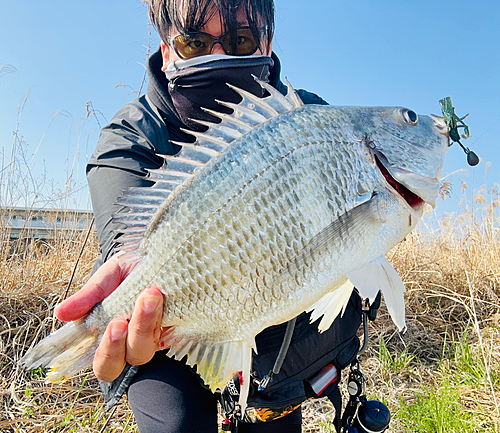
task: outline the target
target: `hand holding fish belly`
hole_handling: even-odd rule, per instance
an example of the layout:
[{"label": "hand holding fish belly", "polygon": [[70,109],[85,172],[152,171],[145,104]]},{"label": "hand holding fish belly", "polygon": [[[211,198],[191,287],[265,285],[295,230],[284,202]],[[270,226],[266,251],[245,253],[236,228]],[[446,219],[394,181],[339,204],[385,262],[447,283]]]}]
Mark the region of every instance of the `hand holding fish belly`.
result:
[{"label": "hand holding fish belly", "polygon": [[[130,321],[125,318],[116,318],[109,323],[97,349],[93,361],[93,370],[98,378],[105,381],[112,381],[120,375],[127,362],[132,365],[141,365],[149,361],[157,350],[161,330],[160,326],[163,309],[163,295],[159,289],[152,287],[144,290],[137,299]],[[98,270],[80,290],[56,307],[55,314],[58,319],[67,322],[79,320],[83,317],[97,304],[115,290],[128,275],[133,268],[132,264],[122,261],[117,254],[101,266]]]},{"label": "hand holding fish belly", "polygon": [[123,249],[137,265],[120,285],[83,319],[61,328],[26,354],[23,363],[27,366],[47,365],[52,367],[49,380],[63,379],[89,364],[109,322],[118,317],[133,317],[134,302],[145,287],[158,286],[164,295],[162,326],[168,327],[161,339],[169,349],[168,356],[186,360],[213,390],[221,388],[239,371],[242,377],[241,406],[245,405],[250,380],[251,356],[257,334],[267,327],[287,321],[305,310],[313,310],[313,319],[322,317],[319,330],[327,329],[349,299],[354,283],[366,298],[381,288],[392,316],[399,328],[404,327],[404,285],[383,256],[412,230],[422,214],[424,202],[434,204],[448,142],[446,123],[400,107],[363,107],[303,106],[291,87],[286,98],[270,86],[261,82],[271,96],[261,99],[235,88],[243,99],[240,105],[221,103],[235,110],[232,115],[220,114],[221,124],[213,125],[204,133],[191,132],[198,138],[195,144],[183,143],[181,152],[174,157],[166,156],[166,167],[150,171],[150,179],[157,183],[152,187],[131,189],[118,201],[131,209],[130,213],[120,214],[115,219],[129,227],[121,238]]}]

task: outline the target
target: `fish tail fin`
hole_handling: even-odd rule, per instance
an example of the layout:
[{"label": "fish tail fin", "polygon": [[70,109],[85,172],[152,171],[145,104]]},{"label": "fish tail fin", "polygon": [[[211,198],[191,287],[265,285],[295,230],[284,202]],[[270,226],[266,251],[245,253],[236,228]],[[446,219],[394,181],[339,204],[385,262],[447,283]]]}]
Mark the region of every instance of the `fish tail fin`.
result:
[{"label": "fish tail fin", "polygon": [[93,358],[98,345],[98,335],[91,332],[86,325],[84,319],[67,324],[44,339],[33,348],[28,351],[21,360],[22,365],[26,368],[36,368],[40,366],[52,368],[47,377],[47,381],[54,382],[66,379],[79,371],[92,365]]},{"label": "fish tail fin", "polygon": [[187,354],[187,364],[197,368],[197,372],[212,391],[222,390],[237,373],[240,378],[240,404],[243,413],[245,408],[250,386],[250,373],[252,358],[252,350],[255,350],[255,341],[253,337],[247,340],[218,343],[212,343],[201,341],[196,341],[193,337],[183,333],[178,327],[172,327],[162,336],[162,340],[169,349],[167,355],[181,361]]}]

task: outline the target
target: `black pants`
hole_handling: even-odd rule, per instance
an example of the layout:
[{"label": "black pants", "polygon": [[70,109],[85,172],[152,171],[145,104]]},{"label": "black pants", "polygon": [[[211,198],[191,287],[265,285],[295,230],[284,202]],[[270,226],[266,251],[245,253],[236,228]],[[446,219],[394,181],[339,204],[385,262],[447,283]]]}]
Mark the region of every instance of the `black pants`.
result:
[{"label": "black pants", "polygon": [[[140,433],[218,433],[217,412],[217,397],[210,391],[202,386],[198,378],[185,363],[174,360],[166,356],[164,352],[158,352],[149,363],[141,367],[128,390],[128,398],[134,414]],[[287,416],[272,422],[257,424],[239,424],[239,433],[301,433],[301,411],[298,409]]]}]

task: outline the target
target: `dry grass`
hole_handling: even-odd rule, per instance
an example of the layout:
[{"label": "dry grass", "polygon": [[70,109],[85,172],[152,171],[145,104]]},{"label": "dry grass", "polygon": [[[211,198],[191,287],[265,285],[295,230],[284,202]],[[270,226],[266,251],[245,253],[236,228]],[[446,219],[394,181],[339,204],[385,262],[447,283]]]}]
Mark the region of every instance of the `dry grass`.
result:
[{"label": "dry grass", "polygon": [[[74,231],[71,236],[66,236],[45,242],[32,240],[27,242],[17,241],[9,241],[4,228],[2,247],[0,254],[0,394],[1,407],[0,418],[0,431],[38,431],[63,421],[70,408],[75,412],[89,411],[97,403],[99,396],[94,381],[88,381],[80,391],[82,377],[76,378],[63,385],[53,386],[44,384],[41,372],[26,372],[19,367],[19,359],[33,343],[49,334],[55,325],[55,321],[52,315],[54,306],[60,302],[66,291],[76,262],[81,252],[86,233]],[[85,277],[90,271],[97,254],[95,239],[91,238],[84,249],[72,283],[74,288],[81,286]],[[4,211],[0,216],[5,223],[9,216],[9,211]]]},{"label": "dry grass", "polygon": [[[495,203],[480,203],[480,209],[466,209],[456,217],[437,220],[431,215],[427,216],[425,224],[391,252],[389,257],[407,285],[408,331],[402,335],[398,333],[382,307],[377,320],[371,324],[371,340],[369,349],[362,359],[362,369],[368,378],[367,394],[384,398],[394,415],[391,432],[411,431],[398,416],[405,404],[416,404],[421,393],[442,389],[449,382],[459,391],[459,402],[463,412],[473,417],[476,426],[469,431],[497,431],[500,421],[498,404],[500,380],[500,250],[498,211]],[[82,234],[71,241],[63,239],[43,247],[36,243],[18,244],[16,248],[3,241],[0,253],[0,403],[0,432],[135,431],[133,416],[124,398],[108,422],[96,381],[91,374],[82,374],[63,384],[48,385],[43,382],[43,371],[22,371],[18,361],[30,346],[50,332],[55,325],[52,315],[53,307],[63,298],[84,239]],[[304,407],[304,432],[333,432],[328,425],[333,409],[328,402],[305,402]],[[92,236],[85,248],[74,278],[72,292],[83,284],[97,255],[96,241]],[[478,371],[467,371],[473,367]]]},{"label": "dry grass", "polygon": [[[372,353],[363,358],[364,370],[371,379],[373,393],[384,397],[392,408],[401,407],[401,401],[414,402],[418,393],[424,388],[437,389],[449,380],[458,391],[462,408],[477,421],[477,429],[465,431],[497,431],[500,426],[499,391],[498,375],[500,367],[500,233],[497,202],[476,200],[474,209],[466,208],[457,216],[443,218],[427,225],[423,224],[403,242],[391,252],[390,259],[406,284],[408,332],[401,336],[386,317],[380,317],[373,325]],[[387,356],[379,351],[381,337],[387,345],[392,356],[387,369]],[[396,420],[392,427],[393,431],[409,431],[401,429],[401,423]],[[423,221],[432,221],[431,214]]]}]

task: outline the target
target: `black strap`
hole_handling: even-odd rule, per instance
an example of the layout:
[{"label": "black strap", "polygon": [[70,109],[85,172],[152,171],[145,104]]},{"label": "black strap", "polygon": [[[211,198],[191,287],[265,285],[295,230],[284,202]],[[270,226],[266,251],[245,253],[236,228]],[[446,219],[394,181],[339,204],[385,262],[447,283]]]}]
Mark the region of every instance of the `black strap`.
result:
[{"label": "black strap", "polygon": [[281,346],[276,360],[272,370],[273,374],[279,374],[280,371],[290,345],[297,318],[295,317],[287,323],[287,327],[285,333],[284,339]]},{"label": "black strap", "polygon": [[374,321],[376,319],[378,310],[379,310],[381,302],[381,290],[379,290],[373,302],[369,307],[368,314],[368,318],[370,321]]},{"label": "black strap", "polygon": [[287,323],[287,325],[283,341],[282,343],[272,370],[259,382],[258,389],[260,391],[264,390],[271,381],[274,375],[279,373],[283,364],[285,358],[290,345],[297,318],[295,317]]},{"label": "black strap", "polygon": [[375,320],[381,303],[381,290],[379,290],[374,301],[370,306],[368,303],[368,299],[366,299],[366,303],[369,309],[362,310],[363,323],[364,337],[363,341],[363,345],[358,352],[358,356],[364,353],[368,346],[369,337],[368,320],[373,321]]},{"label": "black strap", "polygon": [[335,415],[333,421],[334,426],[337,433],[340,433],[341,427],[341,418],[342,402],[342,398],[341,393],[338,386],[338,382],[329,387],[331,389],[327,389],[325,393],[333,405],[335,409]]}]

